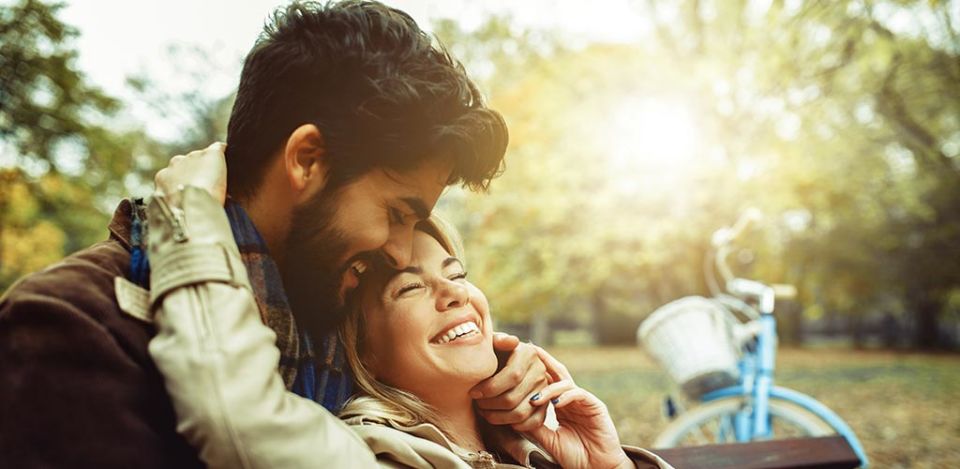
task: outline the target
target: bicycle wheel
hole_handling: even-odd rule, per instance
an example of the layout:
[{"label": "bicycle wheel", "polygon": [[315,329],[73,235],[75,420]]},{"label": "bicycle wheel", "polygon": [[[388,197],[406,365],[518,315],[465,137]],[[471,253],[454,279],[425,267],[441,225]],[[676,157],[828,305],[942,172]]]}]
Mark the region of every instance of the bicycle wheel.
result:
[{"label": "bicycle wheel", "polygon": [[[698,406],[687,412],[682,414],[663,430],[653,444],[653,448],[661,448],[726,443],[735,443],[734,418],[746,404],[745,400],[737,395],[718,399]],[[793,403],[771,396],[769,403],[772,439],[831,435],[838,432],[815,414]]]}]

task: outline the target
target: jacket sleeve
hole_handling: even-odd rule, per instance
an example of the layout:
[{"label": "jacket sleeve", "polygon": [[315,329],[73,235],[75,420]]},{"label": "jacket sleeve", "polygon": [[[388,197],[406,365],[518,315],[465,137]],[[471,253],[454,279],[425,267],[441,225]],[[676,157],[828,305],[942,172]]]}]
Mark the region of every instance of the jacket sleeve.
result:
[{"label": "jacket sleeve", "polygon": [[178,417],[177,430],[198,450],[202,459],[212,468],[307,467],[379,467],[376,458],[367,445],[346,424],[319,405],[287,391],[277,371],[279,356],[273,331],[262,324],[247,276],[223,209],[210,195],[200,189],[189,187],[182,191],[182,209],[170,206],[162,196],[155,196],[148,209],[151,274],[151,303],[158,332],[148,348],[163,376]]}]

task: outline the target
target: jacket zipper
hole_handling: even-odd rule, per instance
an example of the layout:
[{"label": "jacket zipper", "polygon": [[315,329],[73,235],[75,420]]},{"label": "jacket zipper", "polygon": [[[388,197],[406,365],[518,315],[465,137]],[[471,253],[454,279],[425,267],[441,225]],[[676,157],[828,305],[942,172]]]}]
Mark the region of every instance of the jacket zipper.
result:
[{"label": "jacket zipper", "polygon": [[158,196],[154,198],[156,199],[161,210],[167,218],[167,219],[171,221],[173,226],[173,240],[178,243],[182,243],[189,240],[184,225],[184,218],[182,210],[175,210],[169,206],[165,198],[166,197]]}]

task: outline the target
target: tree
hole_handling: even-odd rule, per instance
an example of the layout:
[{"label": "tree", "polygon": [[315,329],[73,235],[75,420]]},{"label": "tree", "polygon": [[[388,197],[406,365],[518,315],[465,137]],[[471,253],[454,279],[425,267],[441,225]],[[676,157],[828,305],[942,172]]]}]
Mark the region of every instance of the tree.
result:
[{"label": "tree", "polygon": [[112,155],[100,153],[91,157],[89,150],[116,150],[107,130],[93,123],[116,110],[119,104],[88,83],[74,65],[76,53],[69,43],[77,32],[55,18],[61,4],[50,5],[34,0],[24,0],[14,5],[0,7],[0,147],[6,155],[3,164],[14,167],[0,170],[3,185],[0,189],[0,291],[16,277],[56,258],[90,240],[97,222],[103,218],[86,187],[102,187],[103,180],[96,177],[110,169]]},{"label": "tree", "polygon": [[[960,150],[958,38],[950,13],[956,2],[817,2],[757,4],[677,1],[642,4],[655,32],[640,43],[628,45],[576,44],[553,35],[559,46],[544,49],[501,17],[471,33],[447,27],[453,43],[482,53],[468,56],[468,69],[495,70],[484,80],[494,106],[504,113],[512,131],[506,174],[493,184],[491,197],[460,196],[446,206],[464,232],[473,270],[504,318],[516,321],[573,315],[588,323],[603,315],[617,318],[620,330],[628,330],[657,305],[683,295],[706,292],[699,272],[710,231],[731,222],[745,206],[759,206],[782,224],[747,239],[756,255],[739,273],[771,281],[798,284],[806,311],[833,311],[856,319],[901,304],[917,322],[916,345],[937,345],[936,322],[948,297],[960,287],[960,265],[942,260],[957,258],[960,237],[957,183]],[[698,134],[674,136],[666,144],[643,127],[660,128],[639,112],[651,104],[663,119],[671,119],[672,108],[686,108]],[[925,27],[894,31],[885,25],[892,14],[916,16]]]}]

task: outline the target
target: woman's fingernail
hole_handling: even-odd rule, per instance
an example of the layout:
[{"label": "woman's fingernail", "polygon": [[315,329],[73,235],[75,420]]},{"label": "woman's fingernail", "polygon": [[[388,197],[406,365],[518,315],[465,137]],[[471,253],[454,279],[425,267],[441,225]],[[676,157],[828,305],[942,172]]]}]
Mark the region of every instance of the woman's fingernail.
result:
[{"label": "woman's fingernail", "polygon": [[471,391],[470,394],[471,398],[476,399],[482,398],[483,397],[483,393],[479,391]]},{"label": "woman's fingernail", "polygon": [[551,403],[553,403],[555,405],[559,403],[559,398],[553,398],[555,399],[551,399]]},{"label": "woman's fingernail", "polygon": [[536,401],[540,399],[541,395],[539,392],[535,394],[530,398],[530,401]]}]

